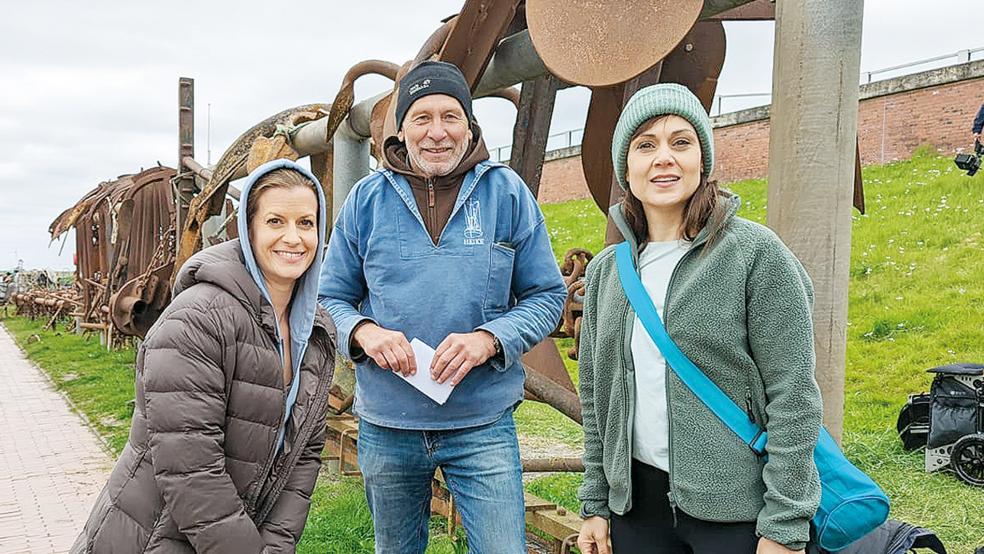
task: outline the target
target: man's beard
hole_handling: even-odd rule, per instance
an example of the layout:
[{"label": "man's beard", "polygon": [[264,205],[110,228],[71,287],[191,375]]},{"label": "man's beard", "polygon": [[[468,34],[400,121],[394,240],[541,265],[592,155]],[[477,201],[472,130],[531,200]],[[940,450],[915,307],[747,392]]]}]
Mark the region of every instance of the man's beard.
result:
[{"label": "man's beard", "polygon": [[431,178],[443,176],[448,174],[458,167],[466,154],[470,141],[468,140],[463,140],[454,146],[450,156],[446,162],[435,163],[426,161],[420,154],[422,148],[438,148],[451,146],[448,140],[440,144],[414,145],[407,144],[407,150],[411,167],[418,171],[426,178]]}]

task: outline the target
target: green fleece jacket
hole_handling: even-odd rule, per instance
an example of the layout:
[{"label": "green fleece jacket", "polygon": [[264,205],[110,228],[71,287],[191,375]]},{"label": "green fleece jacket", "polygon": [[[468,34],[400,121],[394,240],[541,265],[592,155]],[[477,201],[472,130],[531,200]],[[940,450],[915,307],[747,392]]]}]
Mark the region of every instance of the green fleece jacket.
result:
[{"label": "green fleece jacket", "polygon": [[[756,522],[758,534],[794,549],[803,548],[809,537],[809,523],[820,501],[819,478],[812,457],[822,421],[821,397],[814,376],[815,361],[811,315],[813,298],[812,284],[802,265],[770,229],[734,215],[741,201],[734,196],[720,199],[726,212],[714,241],[708,244],[709,228],[701,231],[672,274],[665,303],[664,324],[680,349],[738,405],[746,408],[769,431],[768,460],[759,457],[697,399],[667,366],[667,398],[669,425],[670,504],[694,518],[721,522]],[[635,398],[631,335],[635,315],[622,291],[617,272],[613,245],[600,252],[588,265],[579,355],[580,389],[585,440],[583,484],[578,491],[583,516],[623,514],[631,509],[631,467],[634,406],[647,398]],[[617,204],[610,214],[637,254],[639,247]]]}]

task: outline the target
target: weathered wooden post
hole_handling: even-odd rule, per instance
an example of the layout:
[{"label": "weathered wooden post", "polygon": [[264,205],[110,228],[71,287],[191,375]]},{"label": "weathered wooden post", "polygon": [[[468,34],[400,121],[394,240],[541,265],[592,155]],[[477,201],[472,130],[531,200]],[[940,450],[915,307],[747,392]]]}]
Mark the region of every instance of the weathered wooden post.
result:
[{"label": "weathered wooden post", "polygon": [[863,0],[825,0],[821,1],[779,0],[776,15],[769,168],[768,225],[777,232],[805,266],[815,285],[814,325],[817,360],[816,374],[824,400],[824,422],[833,436],[840,440],[843,422],[848,286],[851,240],[852,185],[854,180],[858,113],[860,54]]},{"label": "weathered wooden post", "polygon": [[194,79],[182,77],[179,81],[179,149],[177,165],[177,173],[175,185],[175,202],[176,206],[175,217],[175,229],[179,237],[186,220],[189,205],[197,190],[194,174],[185,162],[185,158],[194,158]]}]

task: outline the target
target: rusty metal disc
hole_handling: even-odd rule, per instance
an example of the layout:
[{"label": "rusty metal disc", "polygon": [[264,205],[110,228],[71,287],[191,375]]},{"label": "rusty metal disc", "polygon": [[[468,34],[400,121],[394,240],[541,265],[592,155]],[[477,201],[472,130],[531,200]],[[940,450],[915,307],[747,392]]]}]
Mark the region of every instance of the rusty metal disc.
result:
[{"label": "rusty metal disc", "polygon": [[615,2],[592,0],[527,0],[526,15],[534,47],[550,71],[563,80],[580,85],[607,86],[626,81],[638,75],[658,62],[674,49],[696,22],[703,5],[703,0],[622,0]]},{"label": "rusty metal disc", "polygon": [[700,21],[689,31],[682,41],[662,62],[660,82],[680,83],[691,90],[700,100],[706,111],[710,112],[715,95],[718,79],[723,67],[726,51],[726,37],[723,25],[720,21]]}]

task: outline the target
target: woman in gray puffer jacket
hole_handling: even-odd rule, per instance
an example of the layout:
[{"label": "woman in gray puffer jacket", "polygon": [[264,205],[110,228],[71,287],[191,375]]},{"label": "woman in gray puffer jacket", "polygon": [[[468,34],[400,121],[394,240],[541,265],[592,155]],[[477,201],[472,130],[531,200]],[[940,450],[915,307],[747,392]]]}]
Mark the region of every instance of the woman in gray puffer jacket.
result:
[{"label": "woman in gray puffer jacket", "polygon": [[325,200],[313,174],[288,160],[277,160],[255,170],[242,192],[238,218],[239,238],[206,249],[186,261],[176,280],[173,300],[146,337],[136,360],[136,403],[129,440],[74,547],[72,553],[267,553],[294,552],[306,520],[324,443],[328,392],[334,368],[334,326],[316,300],[326,227]]}]

